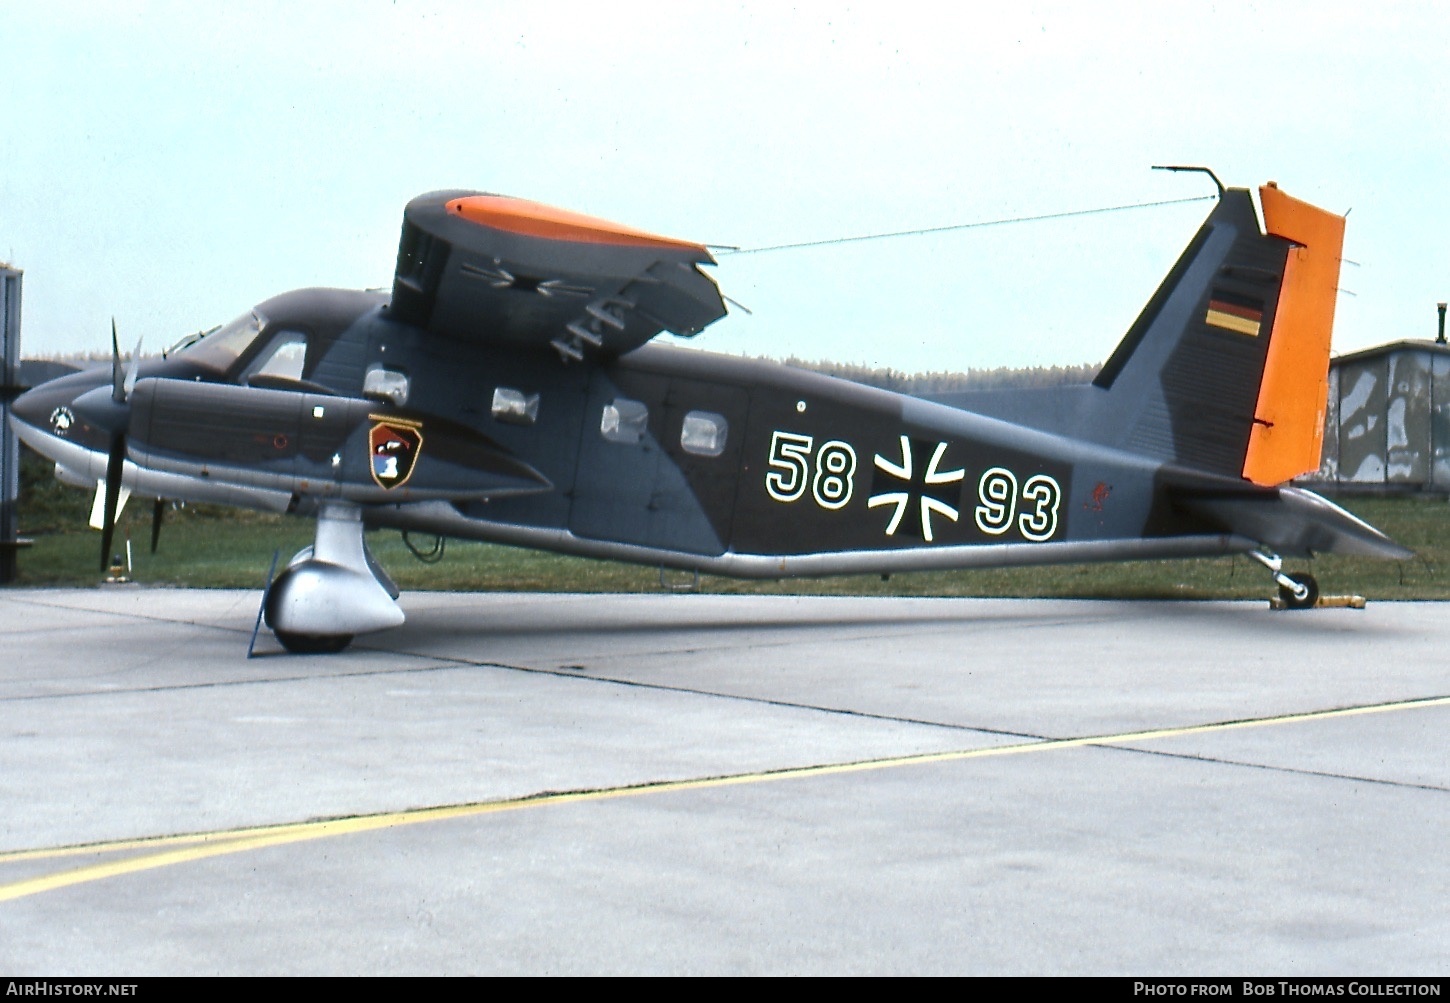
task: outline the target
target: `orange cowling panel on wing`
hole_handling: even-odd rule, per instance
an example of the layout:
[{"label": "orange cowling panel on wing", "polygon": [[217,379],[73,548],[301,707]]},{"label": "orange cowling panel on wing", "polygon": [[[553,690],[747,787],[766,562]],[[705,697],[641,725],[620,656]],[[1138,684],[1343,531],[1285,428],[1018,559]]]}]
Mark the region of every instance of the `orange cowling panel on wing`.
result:
[{"label": "orange cowling panel on wing", "polygon": [[1259,485],[1274,485],[1319,468],[1327,398],[1329,353],[1340,268],[1345,219],[1287,195],[1271,183],[1259,189],[1266,232],[1295,242],[1288,255],[1242,476]]},{"label": "orange cowling panel on wing", "polygon": [[473,195],[454,199],[445,205],[448,212],[482,225],[521,235],[591,244],[683,250],[707,252],[703,245],[656,235],[605,220],[527,200],[495,195]]}]

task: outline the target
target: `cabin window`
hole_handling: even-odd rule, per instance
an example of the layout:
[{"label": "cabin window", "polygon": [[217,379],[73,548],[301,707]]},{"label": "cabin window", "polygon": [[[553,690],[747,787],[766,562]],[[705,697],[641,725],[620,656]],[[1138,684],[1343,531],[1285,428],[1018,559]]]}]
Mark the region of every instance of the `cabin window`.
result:
[{"label": "cabin window", "polygon": [[391,402],[395,406],[402,406],[406,404],[409,395],[410,381],[405,373],[374,363],[365,372],[363,391],[364,397]]},{"label": "cabin window", "polygon": [[648,419],[648,408],[641,402],[617,397],[603,408],[600,427],[601,435],[608,441],[623,444],[638,444],[642,439],[647,429]]},{"label": "cabin window", "polygon": [[533,425],[537,420],[540,398],[539,394],[527,394],[517,389],[505,387],[496,387],[493,394],[491,409],[492,417],[501,422],[518,425]]},{"label": "cabin window", "polygon": [[723,415],[705,411],[691,411],[684,417],[681,433],[681,446],[686,452],[696,455],[711,457],[719,456],[724,450],[728,432],[728,424]]}]

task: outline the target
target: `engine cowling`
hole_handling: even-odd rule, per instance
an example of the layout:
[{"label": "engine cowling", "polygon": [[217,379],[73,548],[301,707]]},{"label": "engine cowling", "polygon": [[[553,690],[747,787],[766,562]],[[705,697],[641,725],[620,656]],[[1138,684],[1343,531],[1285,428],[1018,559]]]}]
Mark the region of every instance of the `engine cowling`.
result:
[{"label": "engine cowling", "polygon": [[128,455],[139,466],[188,477],[361,503],[486,499],[550,490],[549,480],[483,434],[458,423],[370,400],[307,392],[167,379],[139,380],[129,400]]}]

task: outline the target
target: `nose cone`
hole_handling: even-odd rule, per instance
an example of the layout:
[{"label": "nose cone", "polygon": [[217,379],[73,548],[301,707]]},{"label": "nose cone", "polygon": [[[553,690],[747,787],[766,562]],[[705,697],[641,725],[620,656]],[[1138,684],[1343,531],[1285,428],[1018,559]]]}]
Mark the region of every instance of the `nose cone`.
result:
[{"label": "nose cone", "polygon": [[[90,440],[102,437],[104,433],[92,427],[76,411],[73,406],[76,399],[102,385],[109,385],[109,374],[102,370],[74,374],[42,384],[17,398],[12,407],[12,415],[17,422],[29,427],[30,432],[67,440],[82,445],[90,445]],[[27,443],[38,449],[35,435],[22,431],[22,436]]]}]

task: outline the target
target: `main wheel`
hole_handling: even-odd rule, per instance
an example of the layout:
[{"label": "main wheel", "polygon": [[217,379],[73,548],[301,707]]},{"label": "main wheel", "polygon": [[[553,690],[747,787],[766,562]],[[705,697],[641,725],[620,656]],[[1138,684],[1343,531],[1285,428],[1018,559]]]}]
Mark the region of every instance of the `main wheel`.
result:
[{"label": "main wheel", "polygon": [[1294,591],[1284,585],[1280,585],[1280,598],[1286,608],[1291,609],[1307,609],[1312,608],[1316,605],[1319,593],[1316,579],[1311,575],[1306,573],[1288,574],[1287,577],[1302,587],[1305,593],[1302,597],[1296,596]]},{"label": "main wheel", "polygon": [[353,639],[353,635],[321,635],[301,634],[274,630],[275,637],[290,654],[331,654],[338,653],[346,649]]}]

